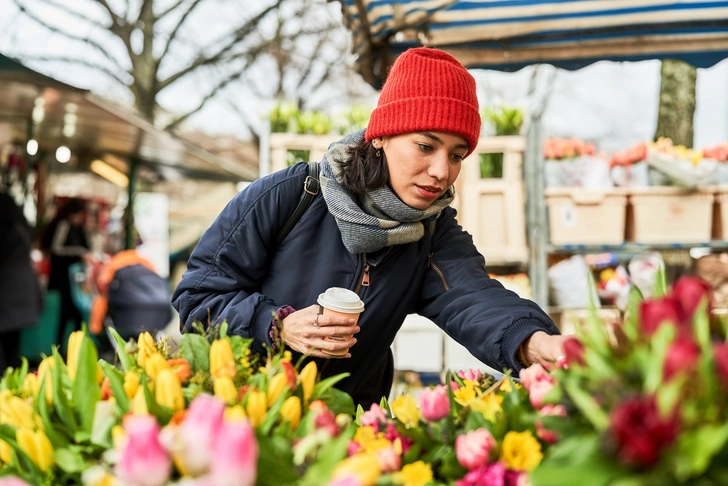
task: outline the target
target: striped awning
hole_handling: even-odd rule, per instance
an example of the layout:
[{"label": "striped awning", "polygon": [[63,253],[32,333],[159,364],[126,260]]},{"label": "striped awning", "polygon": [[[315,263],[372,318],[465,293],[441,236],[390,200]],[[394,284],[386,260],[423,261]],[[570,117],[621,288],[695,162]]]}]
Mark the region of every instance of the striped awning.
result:
[{"label": "striped awning", "polygon": [[370,84],[378,87],[384,79],[387,68],[398,54],[413,46],[424,45],[444,49],[456,56],[466,67],[513,71],[535,63],[548,63],[566,69],[577,69],[600,60],[631,61],[672,58],[684,60],[697,67],[710,67],[728,56],[728,1],[708,0],[667,1],[663,0],[341,0],[345,23],[353,36],[359,71]]}]

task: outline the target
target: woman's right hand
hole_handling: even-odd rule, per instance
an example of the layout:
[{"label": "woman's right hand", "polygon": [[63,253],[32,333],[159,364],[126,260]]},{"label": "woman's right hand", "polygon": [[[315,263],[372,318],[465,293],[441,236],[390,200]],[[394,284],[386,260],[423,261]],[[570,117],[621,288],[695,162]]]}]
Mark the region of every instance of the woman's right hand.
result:
[{"label": "woman's right hand", "polygon": [[[334,356],[323,352],[322,349],[333,352],[349,349],[358,341],[352,336],[360,331],[355,319],[338,316],[326,316],[318,314],[319,305],[313,305],[304,309],[292,313],[282,320],[282,337],[287,346],[300,353],[310,356],[326,358],[348,358],[352,355],[348,353],[341,356]],[[342,337],[346,336],[343,341],[327,341],[322,338],[332,336]]]}]

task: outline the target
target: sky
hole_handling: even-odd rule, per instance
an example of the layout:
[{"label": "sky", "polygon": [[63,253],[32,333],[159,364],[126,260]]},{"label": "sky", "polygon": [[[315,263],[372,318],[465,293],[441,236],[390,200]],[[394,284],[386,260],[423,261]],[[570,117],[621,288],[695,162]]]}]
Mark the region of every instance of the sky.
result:
[{"label": "sky", "polygon": [[[576,137],[596,142],[599,149],[609,152],[624,149],[635,143],[652,138],[656,126],[659,86],[660,61],[645,61],[636,63],[601,62],[574,72],[543,66],[539,75],[546,77],[556,70],[554,85],[544,116],[544,135],[549,136]],[[32,68],[73,85],[88,89],[121,103],[131,104],[131,95],[103,75],[66,64],[30,61],[27,56],[81,54],[90,58],[98,54],[47,30],[20,14],[13,0],[0,0],[0,52],[20,57]],[[187,127],[204,130],[212,134],[232,134],[245,139],[250,134],[239,114],[228,105],[231,100],[245,111],[247,120],[256,122],[272,107],[272,101],[258,96],[249,84],[264,85],[271,73],[262,65],[244,81],[231,86],[188,121]],[[726,142],[728,138],[728,60],[713,67],[698,70],[697,105],[694,121],[695,131],[694,146],[698,148]],[[472,71],[478,83],[481,106],[496,106],[503,104],[528,108],[534,104],[527,94],[532,67],[514,73],[505,73],[477,70]],[[200,11],[183,33],[188,43],[205,43],[229,28],[231,21],[242,21],[250,15],[250,2],[209,0],[209,7]],[[208,73],[201,73],[163,93],[161,101],[169,110],[181,112],[195,105],[213,81]],[[93,28],[43,5],[41,0],[18,0],[46,19],[59,21],[76,35],[88,36]],[[355,84],[363,104],[373,107],[376,102],[376,93],[359,78],[354,75],[346,84]],[[75,0],[82,11],[92,18],[103,19],[103,14],[91,0]],[[325,96],[319,101],[319,105],[342,109],[341,97],[333,89],[325,91],[338,101],[329,103]],[[328,15],[340,18],[340,10],[335,1],[325,6]],[[183,48],[167,67],[170,71],[179,66],[171,65],[184,59]],[[338,39],[347,43],[349,35],[342,26]]]}]

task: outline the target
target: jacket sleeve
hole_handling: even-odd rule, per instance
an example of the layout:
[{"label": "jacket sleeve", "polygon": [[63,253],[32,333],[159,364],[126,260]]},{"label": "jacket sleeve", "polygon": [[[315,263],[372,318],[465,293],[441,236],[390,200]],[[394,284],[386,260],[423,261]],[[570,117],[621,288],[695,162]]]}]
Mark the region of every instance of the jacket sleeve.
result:
[{"label": "jacket sleeve", "polygon": [[275,243],[279,230],[294,210],[301,193],[306,172],[305,164],[298,165],[256,181],[235,196],[202,237],[190,257],[186,271],[172,298],[173,306],[179,311],[182,330],[189,330],[195,321],[218,324],[226,320],[231,334],[254,338],[253,349],[261,353],[263,344],[272,345],[269,334],[273,313],[281,306],[259,291],[268,271],[269,253],[276,250]]},{"label": "jacket sleeve", "polygon": [[460,227],[455,219],[455,209],[447,208],[439,219],[434,237],[426,275],[423,285],[418,313],[432,320],[450,336],[469,350],[475,357],[496,370],[510,368],[517,372],[522,368],[518,355],[518,349],[524,340],[537,331],[543,331],[549,334],[560,334],[550,317],[535,303],[519,297],[513,292],[505,289],[499,281],[489,278],[483,257],[475,248],[471,236]]}]

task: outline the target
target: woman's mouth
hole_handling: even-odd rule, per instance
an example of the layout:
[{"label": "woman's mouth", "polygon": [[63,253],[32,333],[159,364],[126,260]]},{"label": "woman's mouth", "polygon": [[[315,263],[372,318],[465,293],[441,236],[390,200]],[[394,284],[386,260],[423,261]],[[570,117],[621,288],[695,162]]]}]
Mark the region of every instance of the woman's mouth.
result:
[{"label": "woman's mouth", "polygon": [[439,187],[431,186],[424,186],[416,185],[419,192],[422,196],[428,199],[434,199],[438,197],[442,191]]}]

